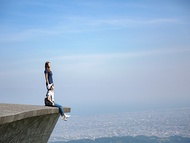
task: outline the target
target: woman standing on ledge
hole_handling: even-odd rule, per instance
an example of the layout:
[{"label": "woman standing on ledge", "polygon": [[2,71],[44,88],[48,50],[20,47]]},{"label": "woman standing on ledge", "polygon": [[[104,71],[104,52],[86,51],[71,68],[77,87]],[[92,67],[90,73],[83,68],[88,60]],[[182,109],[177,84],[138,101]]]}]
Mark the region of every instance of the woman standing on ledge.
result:
[{"label": "woman standing on ledge", "polygon": [[50,62],[47,61],[45,64],[45,72],[44,70],[45,78],[46,82],[47,92],[45,100],[45,105],[48,106],[58,107],[59,108],[59,112],[62,117],[62,119],[66,121],[68,117],[71,117],[68,115],[64,114],[64,111],[62,106],[54,102],[54,89],[53,78],[53,74],[50,68],[51,67]]},{"label": "woman standing on ledge", "polygon": [[49,61],[48,60],[45,64],[45,68],[44,75],[45,73],[46,85],[48,91],[48,85],[50,84],[54,85],[53,82],[53,76],[52,78],[53,74],[50,68],[51,68],[51,65]]}]

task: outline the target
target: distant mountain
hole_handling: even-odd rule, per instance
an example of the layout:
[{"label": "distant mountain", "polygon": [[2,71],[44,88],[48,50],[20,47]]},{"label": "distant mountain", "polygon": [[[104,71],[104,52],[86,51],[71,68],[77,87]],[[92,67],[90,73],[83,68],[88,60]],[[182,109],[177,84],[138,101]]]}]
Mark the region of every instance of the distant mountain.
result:
[{"label": "distant mountain", "polygon": [[64,142],[65,141],[53,142],[49,142],[52,143],[190,143],[190,138],[178,136],[164,137],[166,138],[162,137],[163,138],[153,136],[149,137],[145,136],[138,136],[134,137],[130,136],[125,136],[127,137],[113,137],[99,138],[94,140],[86,139],[76,140]]}]

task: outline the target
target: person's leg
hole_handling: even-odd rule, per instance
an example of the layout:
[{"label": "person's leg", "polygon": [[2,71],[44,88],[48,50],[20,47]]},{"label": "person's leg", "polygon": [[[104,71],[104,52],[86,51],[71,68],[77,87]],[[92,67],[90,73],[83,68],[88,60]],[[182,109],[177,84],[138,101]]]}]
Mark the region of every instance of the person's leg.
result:
[{"label": "person's leg", "polygon": [[59,113],[62,115],[60,116],[64,116],[64,111],[62,106],[56,103],[54,103],[54,107],[58,107],[59,109]]}]

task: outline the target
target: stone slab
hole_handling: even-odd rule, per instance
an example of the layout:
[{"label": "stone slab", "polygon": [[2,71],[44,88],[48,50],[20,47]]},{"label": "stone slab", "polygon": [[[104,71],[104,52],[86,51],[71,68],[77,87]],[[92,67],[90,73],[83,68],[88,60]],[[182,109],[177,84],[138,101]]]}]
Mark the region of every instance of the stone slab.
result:
[{"label": "stone slab", "polygon": [[[57,107],[53,107],[34,105],[13,104],[2,104],[4,103],[0,104],[0,143],[35,143],[47,143],[49,138],[51,134],[60,115],[59,114],[59,110]],[[67,107],[63,107],[65,112],[66,113],[71,111],[71,108]]]},{"label": "stone slab", "polygon": [[[3,124],[19,120],[26,118],[37,116],[51,114],[59,113],[59,111],[57,107],[52,107],[36,105],[32,105],[16,104],[7,104],[1,103],[0,106],[0,124]],[[67,107],[63,107],[66,114],[67,113],[71,111],[71,108]]]}]

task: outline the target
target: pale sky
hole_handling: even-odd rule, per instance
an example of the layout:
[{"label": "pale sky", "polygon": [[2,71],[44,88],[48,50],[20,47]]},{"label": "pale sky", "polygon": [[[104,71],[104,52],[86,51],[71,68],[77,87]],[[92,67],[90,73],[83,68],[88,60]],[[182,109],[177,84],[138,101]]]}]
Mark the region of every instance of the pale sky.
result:
[{"label": "pale sky", "polygon": [[43,101],[46,93],[44,70],[44,64],[47,60],[51,62],[55,87],[55,98],[56,102],[64,106],[68,106],[72,108],[72,114],[82,115],[106,113],[126,112],[130,111],[149,110],[190,107],[190,2],[187,0],[98,0],[91,1],[87,0],[34,0],[29,1],[23,0],[0,0],[0,47],[1,51],[0,64],[1,69],[0,74],[1,81],[0,86],[1,91],[0,100],[1,103],[12,103],[25,104],[44,105]]}]

